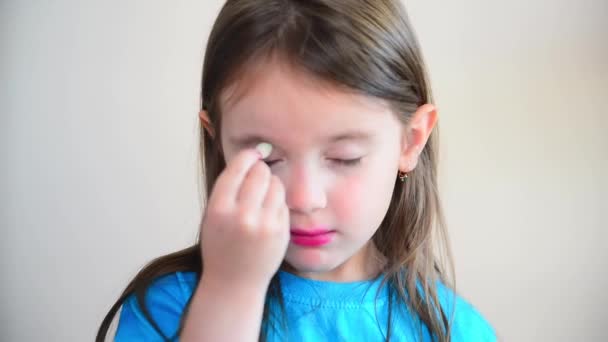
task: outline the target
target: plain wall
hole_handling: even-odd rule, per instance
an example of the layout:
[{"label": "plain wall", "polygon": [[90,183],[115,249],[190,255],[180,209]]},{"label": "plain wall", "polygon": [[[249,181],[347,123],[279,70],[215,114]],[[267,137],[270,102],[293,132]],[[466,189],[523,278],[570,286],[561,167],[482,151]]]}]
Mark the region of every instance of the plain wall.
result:
[{"label": "plain wall", "polygon": [[[0,214],[1,231],[0,341],[91,341],[103,316],[132,277],[150,259],[189,245],[195,240],[200,213],[197,179],[197,118],[200,75],[206,39],[222,1],[6,1],[0,1],[0,137],[1,141]],[[608,210],[608,2],[602,0],[570,1],[439,1],[419,0],[406,2],[427,61],[440,113],[441,148],[440,185],[451,235],[459,291],[482,312],[505,341],[607,341],[603,323],[608,314],[608,259],[606,214]]]}]

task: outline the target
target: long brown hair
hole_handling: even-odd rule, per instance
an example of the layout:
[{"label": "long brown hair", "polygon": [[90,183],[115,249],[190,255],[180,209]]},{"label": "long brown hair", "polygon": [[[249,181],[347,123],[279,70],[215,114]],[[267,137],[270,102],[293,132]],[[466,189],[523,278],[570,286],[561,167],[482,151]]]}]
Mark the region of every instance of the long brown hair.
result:
[{"label": "long brown hair", "polygon": [[[243,70],[272,55],[277,55],[287,62],[319,80],[363,94],[386,100],[402,123],[406,126],[417,107],[433,101],[428,78],[420,48],[406,12],[400,0],[227,0],[214,25],[207,45],[202,76],[201,109],[206,110],[213,127],[221,127],[221,93],[237,81]],[[372,240],[386,260],[382,281],[389,286],[391,308],[402,307],[419,318],[419,337],[425,328],[434,341],[450,341],[450,319],[441,306],[438,298],[436,285],[439,280],[449,286],[454,274],[445,225],[437,189],[437,168],[438,130],[436,126],[420,155],[417,167],[403,183],[396,179],[394,192],[386,215]],[[203,272],[199,238],[196,244],[184,250],[156,259],[142,269],[130,283],[104,318],[97,335],[97,341],[103,341],[115,315],[127,297],[135,295],[144,314],[160,334],[164,336],[149,314],[144,301],[146,290],[155,279],[163,275],[179,271]],[[200,130],[200,153],[206,193],[202,202],[209,196],[216,179],[225,166],[218,128],[213,138],[201,125]],[[270,301],[277,300],[283,306],[278,275],[270,283],[261,327],[271,324]],[[387,342],[390,338],[392,309],[389,309]],[[259,339],[264,340],[266,329],[262,328]]]}]

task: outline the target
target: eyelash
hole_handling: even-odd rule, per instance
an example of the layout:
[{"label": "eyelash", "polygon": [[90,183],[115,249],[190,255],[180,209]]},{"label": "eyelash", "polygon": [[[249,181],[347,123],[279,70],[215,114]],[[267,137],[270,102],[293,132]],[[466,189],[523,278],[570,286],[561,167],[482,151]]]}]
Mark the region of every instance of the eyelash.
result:
[{"label": "eyelash", "polygon": [[354,166],[358,165],[361,161],[362,158],[358,158],[354,159],[347,159],[349,160],[341,159],[330,159],[334,162],[340,165],[345,166]]},{"label": "eyelash", "polygon": [[[361,163],[362,158],[358,158],[354,159],[329,159],[333,162],[339,165],[339,166],[343,166],[352,167],[357,165]],[[272,166],[272,165],[281,160],[264,160],[264,161],[268,166]]]}]

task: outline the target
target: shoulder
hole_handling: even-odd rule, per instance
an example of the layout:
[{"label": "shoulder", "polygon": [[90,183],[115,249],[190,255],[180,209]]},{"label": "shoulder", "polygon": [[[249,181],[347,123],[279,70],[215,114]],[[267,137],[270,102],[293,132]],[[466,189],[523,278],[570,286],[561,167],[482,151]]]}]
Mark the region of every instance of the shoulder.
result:
[{"label": "shoulder", "polygon": [[[164,335],[169,337],[174,336],[178,329],[183,312],[198,282],[198,274],[191,272],[176,272],[159,277],[147,288],[145,298],[145,306],[154,322],[162,331]],[[126,298],[123,304],[115,337],[115,341],[150,340],[158,340],[162,339],[153,325],[146,317],[140,304],[135,295],[133,294]]]},{"label": "shoulder", "polygon": [[178,301],[189,300],[192,293],[198,282],[199,276],[193,272],[174,272],[158,278],[151,284],[147,291],[147,297],[151,300],[158,299],[158,297],[165,299],[167,299],[163,297],[170,296]]},{"label": "shoulder", "polygon": [[453,341],[496,341],[497,339],[495,332],[492,326],[474,306],[469,302],[442,283],[437,283],[437,290],[438,296],[442,307],[448,316],[448,320],[452,320],[452,330],[451,335]]}]

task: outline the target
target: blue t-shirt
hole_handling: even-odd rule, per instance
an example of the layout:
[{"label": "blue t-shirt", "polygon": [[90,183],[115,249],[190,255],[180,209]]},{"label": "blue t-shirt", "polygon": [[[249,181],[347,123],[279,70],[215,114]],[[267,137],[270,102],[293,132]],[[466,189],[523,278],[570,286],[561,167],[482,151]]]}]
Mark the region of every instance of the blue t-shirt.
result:
[{"label": "blue t-shirt", "polygon": [[[287,322],[287,330],[272,329],[268,330],[268,341],[385,341],[388,316],[388,287],[384,286],[378,294],[381,283],[381,277],[374,280],[346,283],[339,283],[306,279],[280,270],[279,274],[284,299]],[[183,311],[198,282],[198,274],[177,272],[162,277],[156,280],[149,289],[146,298],[148,310],[162,331],[169,337],[173,337],[178,329]],[[467,341],[496,341],[496,336],[492,328],[475,308],[459,296],[454,299],[454,292],[439,283],[438,295],[443,309],[449,317],[455,305],[455,312],[451,335],[454,342]],[[162,341],[162,339],[144,316],[133,295],[128,297],[123,305],[115,338],[117,342],[132,341]],[[419,341],[419,329],[415,319],[404,310],[393,310],[391,341]],[[424,342],[430,340],[427,331],[423,329]]]}]

